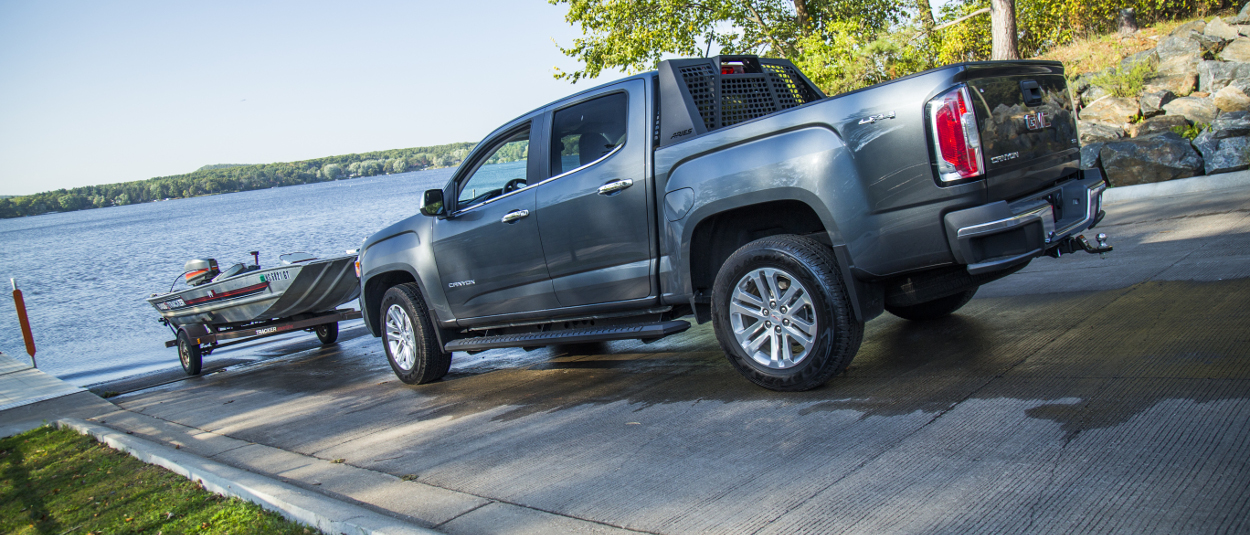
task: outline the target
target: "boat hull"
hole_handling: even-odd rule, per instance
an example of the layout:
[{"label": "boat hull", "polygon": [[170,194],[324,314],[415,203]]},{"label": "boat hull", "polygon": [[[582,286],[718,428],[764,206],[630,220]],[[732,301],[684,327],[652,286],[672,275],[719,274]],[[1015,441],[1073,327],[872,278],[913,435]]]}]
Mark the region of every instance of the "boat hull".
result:
[{"label": "boat hull", "polygon": [[225,279],[148,298],[147,300],[164,318],[177,325],[196,323],[212,325],[238,324],[333,310],[339,305],[357,298],[361,289],[354,270],[354,256],[344,256],[247,272]]}]

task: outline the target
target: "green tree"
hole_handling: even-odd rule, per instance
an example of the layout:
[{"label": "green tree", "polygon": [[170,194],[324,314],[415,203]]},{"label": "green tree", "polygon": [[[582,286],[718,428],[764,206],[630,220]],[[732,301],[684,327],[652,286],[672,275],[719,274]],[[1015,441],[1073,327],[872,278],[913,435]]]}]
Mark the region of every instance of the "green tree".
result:
[{"label": "green tree", "polygon": [[342,166],[336,163],[328,163],[321,168],[322,174],[327,180],[339,180],[343,175],[343,171]]},{"label": "green tree", "polygon": [[906,5],[899,0],[548,0],[553,5],[568,4],[567,22],[581,28],[583,36],[560,51],[582,62],[582,68],[573,72],[557,71],[556,77],[573,81],[597,76],[605,69],[621,69],[631,73],[654,69],[664,56],[706,56],[716,54],[758,54],[794,60],[805,55],[800,41],[815,34],[820,35],[829,30],[842,33],[851,25],[857,27],[857,41],[870,42],[879,33],[908,18]]}]

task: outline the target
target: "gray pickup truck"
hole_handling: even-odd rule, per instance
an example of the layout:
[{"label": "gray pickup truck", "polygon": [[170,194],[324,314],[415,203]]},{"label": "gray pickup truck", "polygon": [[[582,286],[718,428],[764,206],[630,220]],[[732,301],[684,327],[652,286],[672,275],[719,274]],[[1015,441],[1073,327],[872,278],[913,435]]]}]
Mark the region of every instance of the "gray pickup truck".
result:
[{"label": "gray pickup truck", "polygon": [[731,365],[764,388],[793,391],[817,387],[846,368],[860,347],[865,322],[886,311],[914,321],[945,317],[967,303],[980,285],[1014,273],[1039,255],[1110,251],[1102,234],[1095,244],[1077,234],[1098,224],[1104,180],[1098,169],[1081,170],[1073,104],[1059,63],[1039,61],[965,63],[948,66],[828,98],[790,62],[746,55],[663,61],[657,70],[595,87],[524,114],[490,134],[471,152],[444,188],[426,191],[417,214],[367,237],[359,256],[361,307],[369,330],[383,341],[393,371],[407,384],[435,382],[449,371],[452,352],[630,339],[649,341],[686,330],[688,315],[700,324],[710,320]]}]

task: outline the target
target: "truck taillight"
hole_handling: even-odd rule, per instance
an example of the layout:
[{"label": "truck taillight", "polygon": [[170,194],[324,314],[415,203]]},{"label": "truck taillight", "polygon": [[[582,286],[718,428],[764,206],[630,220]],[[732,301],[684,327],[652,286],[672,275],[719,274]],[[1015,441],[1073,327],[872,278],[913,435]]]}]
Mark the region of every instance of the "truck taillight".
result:
[{"label": "truck taillight", "polygon": [[932,128],[934,146],[938,160],[938,169],[940,181],[947,182],[976,177],[984,173],[982,158],[981,143],[971,99],[966,86],[960,86],[931,100],[928,105],[928,113]]}]

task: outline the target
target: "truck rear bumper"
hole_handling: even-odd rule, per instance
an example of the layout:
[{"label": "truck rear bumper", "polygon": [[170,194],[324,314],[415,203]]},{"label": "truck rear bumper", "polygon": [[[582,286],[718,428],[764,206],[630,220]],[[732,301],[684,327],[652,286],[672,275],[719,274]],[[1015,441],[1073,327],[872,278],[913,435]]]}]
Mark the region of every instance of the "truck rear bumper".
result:
[{"label": "truck rear bumper", "polygon": [[1082,170],[1077,179],[1011,202],[1001,201],[949,213],[943,218],[950,247],[957,262],[967,265],[969,273],[975,275],[1004,269],[1041,255],[1064,240],[1097,224],[1104,215],[1101,209],[1101,196],[1107,185],[1098,169]]}]

